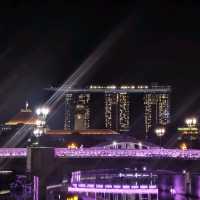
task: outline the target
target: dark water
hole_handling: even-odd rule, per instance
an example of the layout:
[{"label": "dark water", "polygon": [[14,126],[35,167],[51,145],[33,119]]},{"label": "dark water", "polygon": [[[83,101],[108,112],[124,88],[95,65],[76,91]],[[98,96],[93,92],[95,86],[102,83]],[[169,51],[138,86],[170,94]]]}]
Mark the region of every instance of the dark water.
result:
[{"label": "dark water", "polygon": [[[131,199],[138,200],[157,200],[155,199],[162,200],[195,200],[200,199],[200,175],[192,173],[190,177],[185,174],[158,174],[158,181],[157,185],[159,189],[158,196],[153,195],[147,196],[149,195],[118,195],[118,198],[114,195],[103,195],[105,196],[100,195],[99,198],[95,197],[94,193],[84,194],[85,193],[79,194],[73,194],[79,196],[79,199],[85,199],[90,200],[94,199],[109,200],[133,200]],[[6,195],[0,195],[0,199],[11,200],[9,199],[16,200],[28,200],[33,199],[32,191],[26,191],[25,187],[20,187],[17,191],[13,191]],[[58,189],[50,192],[49,191],[48,200],[55,200],[57,199],[62,200],[66,200],[67,192],[68,191],[62,192]],[[9,180],[1,177],[0,187],[0,191],[11,190],[9,181],[13,181],[13,179],[9,176]],[[15,178],[14,182],[16,182]],[[2,179],[4,182],[3,184]]]}]

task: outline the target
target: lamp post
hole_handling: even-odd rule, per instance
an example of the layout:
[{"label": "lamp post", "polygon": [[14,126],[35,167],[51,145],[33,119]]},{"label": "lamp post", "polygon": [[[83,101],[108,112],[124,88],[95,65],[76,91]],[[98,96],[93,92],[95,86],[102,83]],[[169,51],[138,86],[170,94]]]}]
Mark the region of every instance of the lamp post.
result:
[{"label": "lamp post", "polygon": [[44,134],[45,134],[47,130],[46,121],[48,115],[50,111],[48,107],[46,107],[42,106],[44,107],[39,107],[36,109],[36,113],[37,117],[36,125],[33,132],[34,136],[38,139],[40,137]]},{"label": "lamp post", "polygon": [[165,135],[166,131],[167,130],[163,127],[159,127],[155,129],[155,134],[159,137],[160,141],[160,148],[161,146],[161,140],[164,135]]},{"label": "lamp post", "polygon": [[191,127],[195,127],[197,124],[197,120],[194,116],[193,118],[186,118],[185,123],[187,126],[191,128]]}]

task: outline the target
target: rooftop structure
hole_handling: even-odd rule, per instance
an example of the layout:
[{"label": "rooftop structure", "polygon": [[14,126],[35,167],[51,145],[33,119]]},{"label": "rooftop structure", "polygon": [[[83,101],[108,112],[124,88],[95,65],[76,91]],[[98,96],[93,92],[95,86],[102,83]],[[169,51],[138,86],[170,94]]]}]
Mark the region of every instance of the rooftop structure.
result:
[{"label": "rooftop structure", "polygon": [[171,92],[171,86],[160,86],[156,84],[154,85],[149,86],[147,85],[124,85],[120,86],[112,85],[105,86],[97,85],[92,85],[88,87],[83,89],[77,88],[66,87],[65,89],[60,89],[56,87],[47,88],[47,90],[54,91],[58,91],[56,90],[63,91],[69,93],[93,93],[91,92],[98,93],[96,92],[103,93],[107,93],[105,92],[113,93],[117,92],[118,93],[124,92],[133,93],[150,93],[148,92],[158,93],[162,92],[166,93]]},{"label": "rooftop structure", "polygon": [[30,110],[29,106],[27,102],[26,105],[24,109],[21,109],[19,113],[18,113],[8,121],[4,124],[7,125],[11,126],[20,125],[36,125],[37,117],[33,115],[31,108]]}]

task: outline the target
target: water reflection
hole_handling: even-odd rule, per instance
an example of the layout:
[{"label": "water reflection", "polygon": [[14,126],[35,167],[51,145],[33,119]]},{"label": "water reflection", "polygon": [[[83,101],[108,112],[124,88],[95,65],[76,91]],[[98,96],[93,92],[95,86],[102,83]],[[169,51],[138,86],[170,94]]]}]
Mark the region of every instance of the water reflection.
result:
[{"label": "water reflection", "polygon": [[[68,199],[72,200],[74,195],[79,197],[77,199],[90,200],[194,200],[200,199],[200,176],[197,174],[193,174],[187,178],[187,174],[178,173],[174,174],[161,173],[155,174],[155,172],[144,172],[145,176],[142,178],[141,172],[137,172],[137,177],[131,175],[130,171],[117,174],[121,176],[119,180],[115,173],[114,179],[114,183],[112,186],[111,175],[99,173],[94,176],[89,173],[85,177],[81,177],[80,173],[76,173],[77,180],[82,181],[78,183],[72,182],[68,187],[72,187],[72,184],[83,184],[79,187],[82,188],[82,192],[78,192],[78,190],[69,192],[67,191],[67,185],[65,186],[65,190],[55,189],[52,191],[48,191],[48,199],[55,200],[64,200]],[[0,195],[0,199],[13,200],[32,200],[32,191],[21,189],[23,190],[17,191],[12,190],[9,194]],[[158,194],[147,192],[147,190],[152,187],[157,188]],[[151,187],[145,187],[144,183],[141,188],[140,182],[149,183]],[[102,186],[106,190],[95,190],[96,185],[101,188]],[[102,177],[99,179],[100,183],[98,185],[94,177]],[[134,190],[139,192],[129,193],[131,189],[136,189]],[[3,189],[11,190],[10,184],[8,187]],[[78,185],[74,185],[74,189],[79,189]],[[116,193],[111,189],[116,189],[117,186],[118,188]],[[72,177],[73,182],[75,180],[75,177]],[[149,179],[146,178],[149,173]],[[24,185],[20,188],[26,188]],[[188,185],[189,180],[191,184]],[[120,183],[116,182],[120,180]],[[24,181],[23,184],[27,184]],[[90,189],[87,192],[88,187]],[[156,176],[158,179],[157,181]],[[153,178],[153,180],[150,179]],[[89,183],[86,182],[89,181]]]}]

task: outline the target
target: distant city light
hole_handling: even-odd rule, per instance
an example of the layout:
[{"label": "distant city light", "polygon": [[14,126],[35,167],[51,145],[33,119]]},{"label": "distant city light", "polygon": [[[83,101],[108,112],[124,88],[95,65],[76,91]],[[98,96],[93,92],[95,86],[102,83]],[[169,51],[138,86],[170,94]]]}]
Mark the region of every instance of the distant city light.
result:
[{"label": "distant city light", "polygon": [[196,126],[197,124],[197,118],[193,117],[194,118],[187,118],[185,121],[186,125],[189,127]]},{"label": "distant city light", "polygon": [[72,143],[68,145],[67,148],[70,149],[77,149],[78,147],[76,143]]},{"label": "distant city light", "polygon": [[175,193],[176,195],[176,192],[174,188],[171,188],[170,191],[170,193],[174,195]]},{"label": "distant city light", "polygon": [[182,173],[185,174],[186,174],[186,170],[183,170]]},{"label": "distant city light", "polygon": [[39,107],[36,109],[36,113],[38,118],[36,122],[36,126],[33,132],[33,133],[35,137],[39,137],[43,135],[46,131],[46,120],[48,113],[49,115],[50,109],[47,107]]},{"label": "distant city light", "polygon": [[146,171],[147,169],[147,167],[145,166],[143,166],[143,171]]},{"label": "distant city light", "polygon": [[138,145],[141,150],[142,147],[142,142],[138,142]]},{"label": "distant city light", "polygon": [[187,144],[185,143],[181,143],[180,148],[182,150],[187,150],[188,148]]},{"label": "distant city light", "polygon": [[156,127],[155,132],[158,137],[160,137],[164,136],[164,135],[166,131],[166,129],[162,127],[158,128],[157,129]]},{"label": "distant city light", "polygon": [[39,115],[43,115],[47,116],[48,115],[50,111],[49,108],[45,107],[40,107],[36,109],[36,114]]},{"label": "distant city light", "polygon": [[76,195],[70,197],[66,197],[66,200],[78,200],[78,196]]}]

